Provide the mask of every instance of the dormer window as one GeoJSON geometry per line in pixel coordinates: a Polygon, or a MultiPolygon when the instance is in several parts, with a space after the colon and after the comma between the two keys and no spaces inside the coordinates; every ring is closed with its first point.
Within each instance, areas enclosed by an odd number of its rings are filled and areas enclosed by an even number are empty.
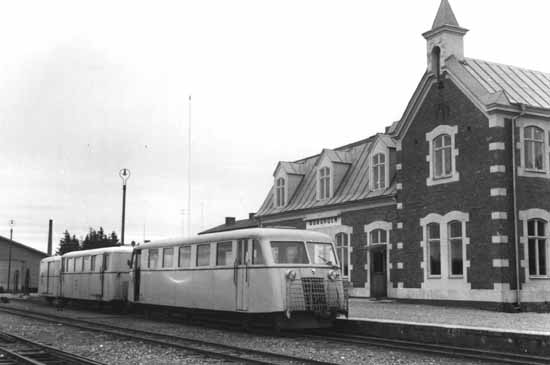
{"type": "Polygon", "coordinates": [[[283,178],[278,178],[276,181],[276,189],[275,187],[276,195],[276,205],[277,207],[281,207],[285,205],[285,179],[283,178]]]}
{"type": "Polygon", "coordinates": [[[385,159],[385,154],[381,153],[377,153],[379,154],[374,155],[372,161],[373,161],[372,168],[373,189],[375,190],[382,189],[386,187],[386,182],[385,163],[386,157],[385,159]]]}
{"type": "Polygon", "coordinates": [[[319,177],[319,199],[322,200],[330,198],[331,193],[330,188],[330,168],[326,167],[324,167],[320,169],[318,173],[319,177]]]}

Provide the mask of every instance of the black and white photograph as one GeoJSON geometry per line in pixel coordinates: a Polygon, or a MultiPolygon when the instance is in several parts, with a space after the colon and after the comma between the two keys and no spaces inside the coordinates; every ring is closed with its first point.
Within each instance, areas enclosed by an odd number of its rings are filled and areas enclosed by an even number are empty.
{"type": "Polygon", "coordinates": [[[544,0],[391,0],[387,1],[331,0],[219,0],[113,1],[27,0],[0,2],[0,364],[66,365],[203,364],[361,364],[369,365],[550,364],[550,86],[549,3],[544,0]]]}

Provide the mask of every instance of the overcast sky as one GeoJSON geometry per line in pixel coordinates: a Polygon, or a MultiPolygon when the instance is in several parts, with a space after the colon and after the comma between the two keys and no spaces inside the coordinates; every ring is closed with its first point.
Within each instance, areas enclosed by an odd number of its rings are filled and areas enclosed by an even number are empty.
{"type": "MultiPolygon", "coordinates": [[[[45,252],[49,219],[54,219],[54,247],[65,229],[81,238],[90,226],[120,233],[122,189],[118,171],[123,167],[131,169],[127,195],[126,242],[185,234],[183,210],[187,205],[188,95],[192,95],[192,233],[223,223],[225,216],[245,217],[259,208],[272,183],[272,174],[278,160],[295,160],[371,136],[400,118],[426,66],[425,40],[420,34],[430,29],[440,0],[347,1],[297,0],[258,1],[52,1],[3,1],[0,10],[0,175],[0,235],[9,236],[8,220],[15,219],[14,239],[45,252]]],[[[550,5],[546,0],[501,1],[450,0],[460,25],[471,30],[465,37],[465,56],[550,72],[550,47],[548,43],[548,17],[550,5]]]]}

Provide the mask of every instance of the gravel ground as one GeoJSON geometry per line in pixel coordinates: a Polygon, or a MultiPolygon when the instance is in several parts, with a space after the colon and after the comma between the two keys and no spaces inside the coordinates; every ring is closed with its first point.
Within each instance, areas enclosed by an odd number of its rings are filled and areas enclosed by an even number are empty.
{"type": "Polygon", "coordinates": [[[543,332],[550,336],[550,313],[536,313],[532,312],[508,313],[474,309],[437,306],[422,304],[411,304],[388,300],[377,301],[367,299],[351,298],[350,303],[350,318],[383,319],[410,322],[451,325],[457,325],[469,327],[475,327],[521,331],[530,331],[543,332]]]}
{"type": "Polygon", "coordinates": [[[211,360],[188,353],[184,351],[149,344],[137,341],[126,340],[103,334],[78,329],[56,324],[36,321],[8,314],[0,313],[0,329],[7,332],[33,340],[76,354],[109,364],[133,364],[219,364],[224,362],[217,360],[211,360]]]}
{"type": "MultiPolygon", "coordinates": [[[[104,323],[115,323],[126,326],[180,336],[207,340],[214,342],[274,352],[343,364],[461,364],[490,364],[484,362],[463,360],[452,358],[437,357],[413,352],[393,351],[382,348],[342,344],[319,340],[311,340],[264,336],[186,325],[178,323],[171,323],[148,320],[123,315],[119,316],[80,310],[65,309],[62,313],[65,317],[85,318],[104,323]]],[[[86,341],[76,341],[76,349],[90,353],[90,348],[98,350],[98,343],[104,344],[102,354],[110,359],[98,359],[112,364],[139,363],[126,360],[127,353],[132,354],[137,346],[127,345],[120,341],[104,341],[101,335],[102,341],[95,341],[100,336],[95,334],[86,341]]],[[[165,355],[169,351],[162,348],[160,354],[151,348],[151,355],[147,357],[136,356],[141,364],[167,364],[176,359],[165,356],[177,356],[177,354],[165,355]]],[[[53,309],[39,304],[12,301],[8,306],[19,307],[31,307],[35,310],[48,311],[54,311],[53,309]]],[[[34,323],[34,328],[62,328],[58,326],[34,323]]],[[[64,339],[72,343],[72,338],[67,338],[64,334],[67,328],[63,327],[61,343],[65,344],[64,339]]],[[[5,315],[0,314],[0,320],[5,315]]],[[[77,332],[83,332],[78,330],[70,330],[77,332]]],[[[0,325],[4,327],[3,320],[0,325]]],[[[31,328],[26,332],[32,332],[31,328]]]]}

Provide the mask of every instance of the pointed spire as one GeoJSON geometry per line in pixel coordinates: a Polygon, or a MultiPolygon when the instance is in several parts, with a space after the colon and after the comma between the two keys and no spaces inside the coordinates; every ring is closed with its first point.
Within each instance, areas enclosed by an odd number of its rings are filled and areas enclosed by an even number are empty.
{"type": "Polygon", "coordinates": [[[438,11],[432,26],[432,30],[436,30],[435,29],[445,25],[449,25],[459,27],[459,25],[453,12],[448,0],[442,0],[439,7],[438,11]]]}

